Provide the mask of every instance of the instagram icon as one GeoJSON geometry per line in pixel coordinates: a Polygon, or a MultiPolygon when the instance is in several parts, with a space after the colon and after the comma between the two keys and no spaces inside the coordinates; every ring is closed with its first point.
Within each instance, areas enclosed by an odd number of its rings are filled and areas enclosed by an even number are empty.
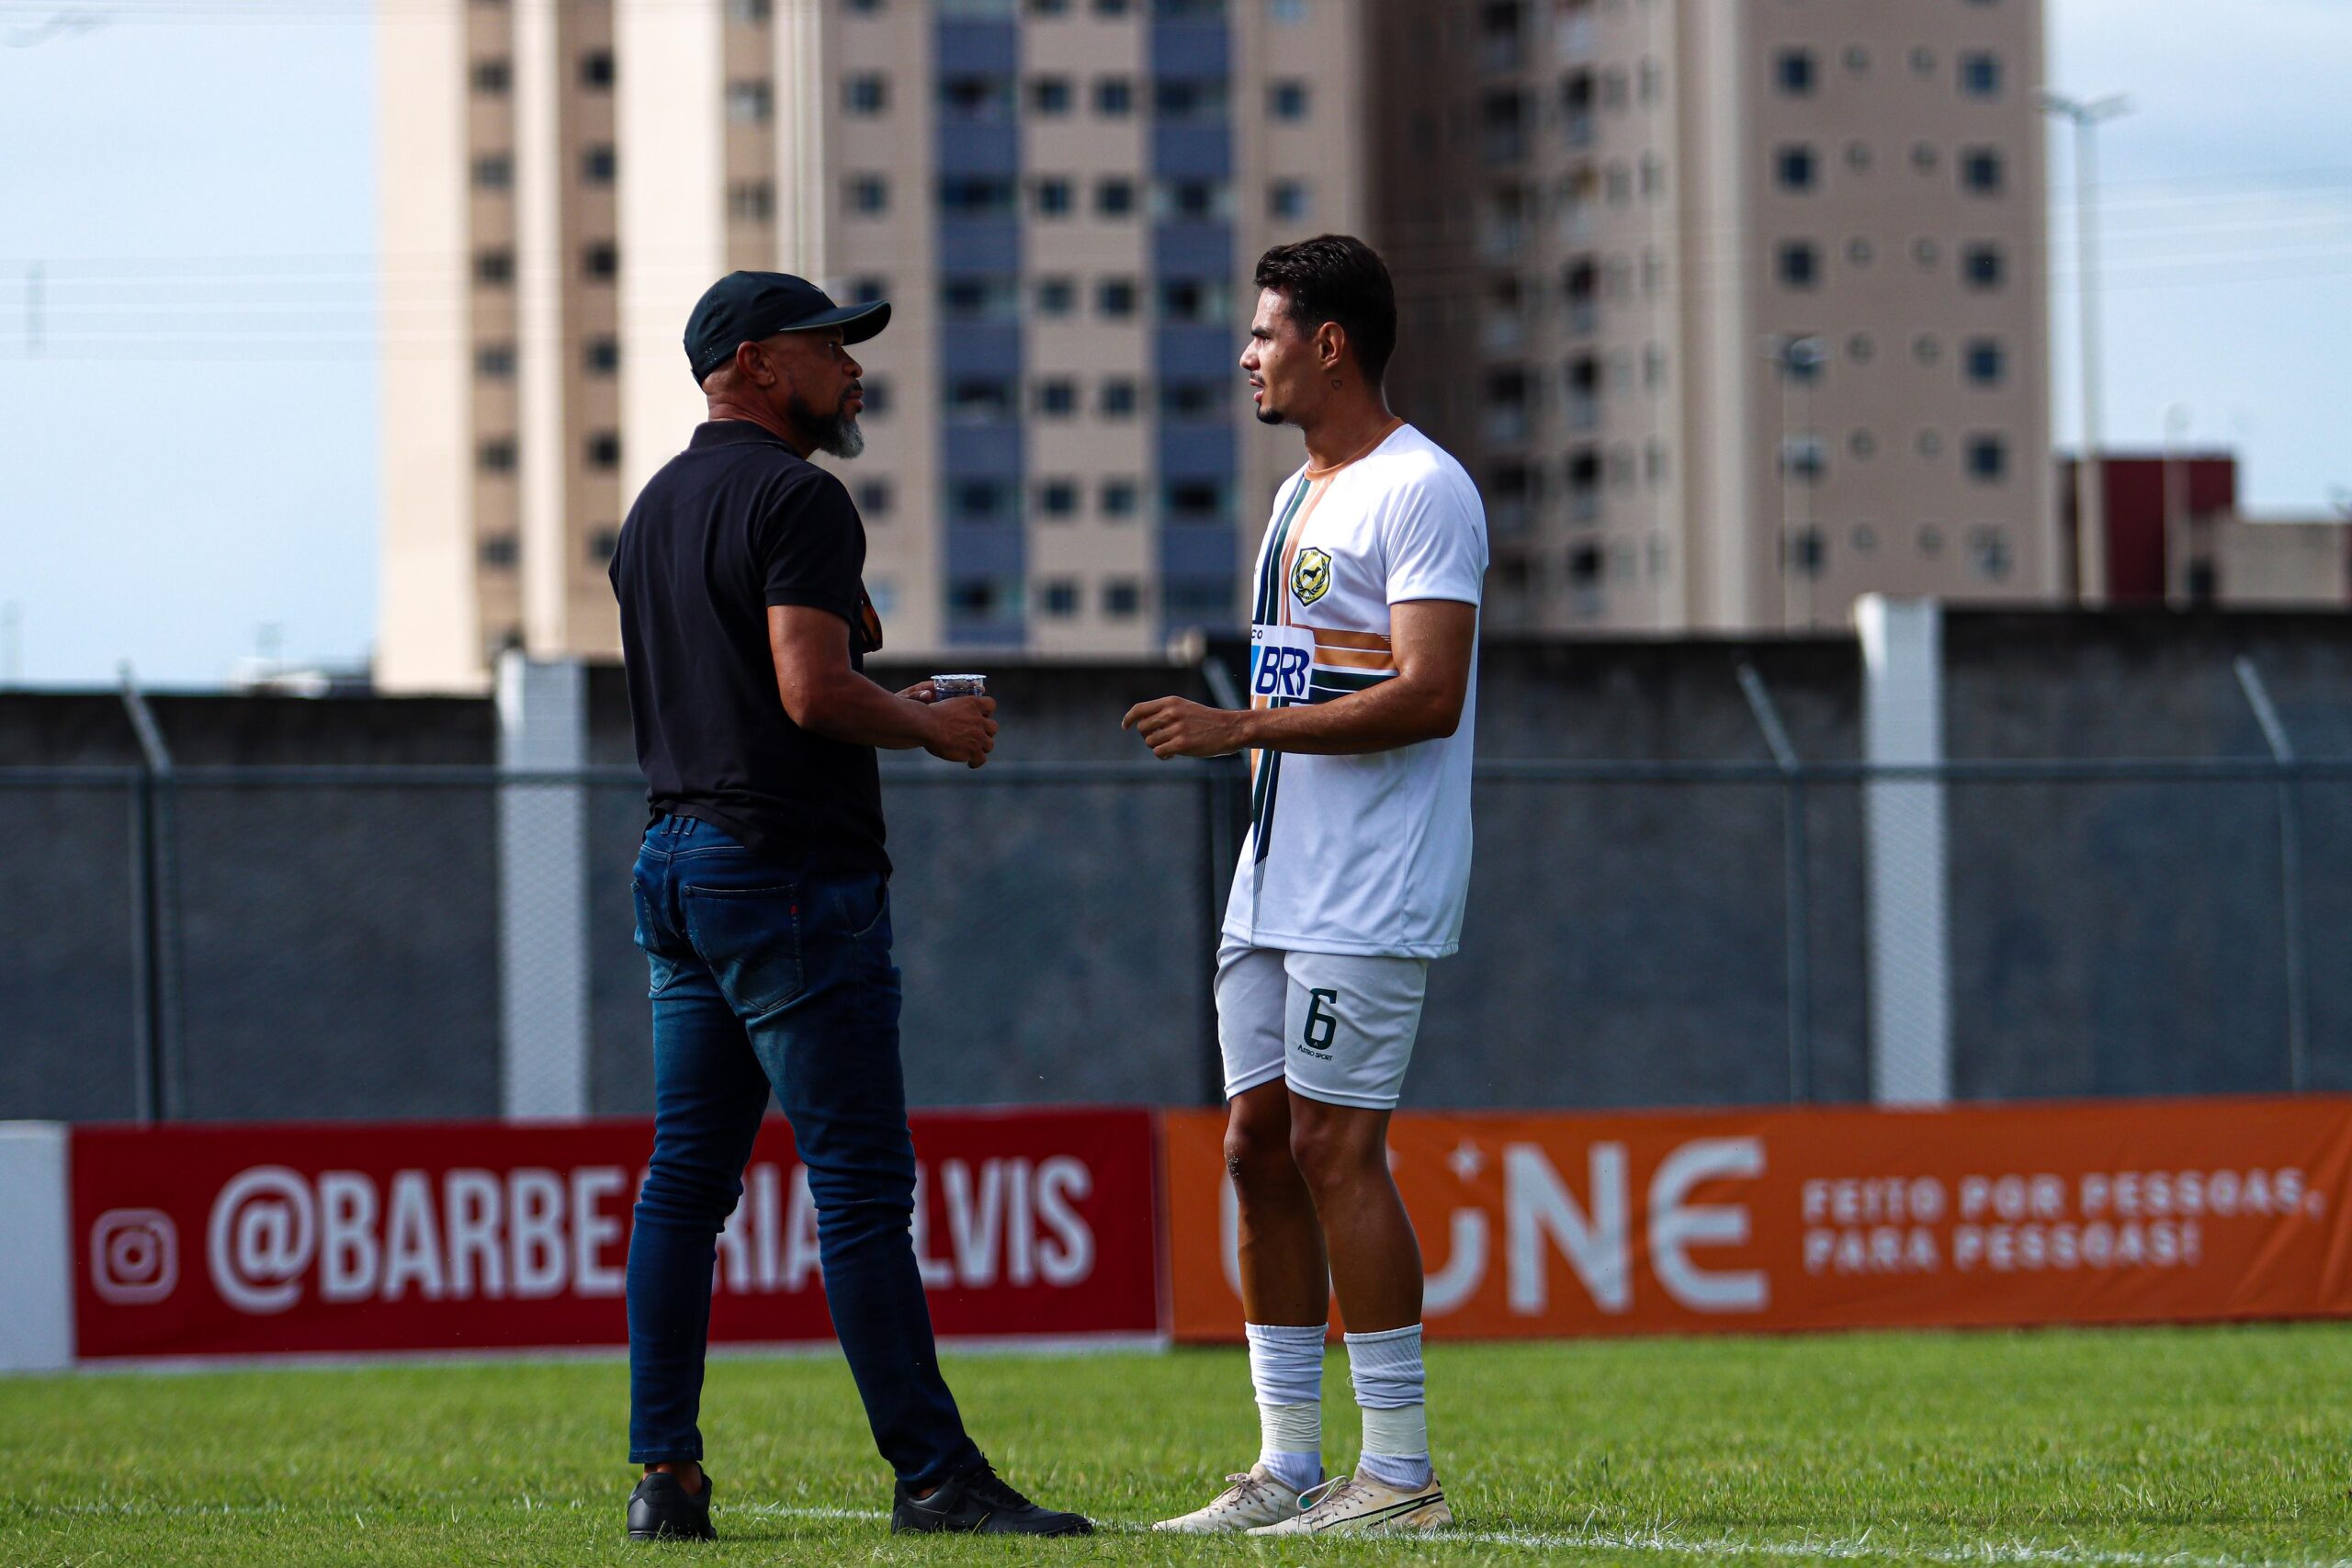
{"type": "Polygon", "coordinates": [[[178,1247],[175,1224],[167,1213],[153,1208],[121,1208],[102,1213],[93,1224],[88,1251],[93,1288],[101,1300],[117,1304],[147,1304],[168,1299],[178,1282],[178,1247]]]}

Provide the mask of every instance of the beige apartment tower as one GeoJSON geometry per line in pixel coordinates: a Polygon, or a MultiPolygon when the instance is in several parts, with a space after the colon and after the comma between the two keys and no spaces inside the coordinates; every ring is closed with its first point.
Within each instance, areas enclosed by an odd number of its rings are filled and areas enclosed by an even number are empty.
{"type": "Polygon", "coordinates": [[[1146,655],[1189,628],[1236,626],[1243,575],[1277,481],[1300,461],[1296,434],[1256,425],[1238,371],[1253,259],[1276,241],[1369,226],[1364,18],[1335,0],[629,0],[545,6],[451,0],[434,21],[405,6],[385,17],[386,265],[434,281],[430,299],[396,279],[386,308],[435,333],[433,351],[388,355],[382,683],[392,689],[479,685],[497,648],[609,656],[617,645],[603,570],[628,496],[684,444],[703,409],[678,342],[695,298],[728,269],[776,266],[895,307],[890,329],[865,346],[867,452],[837,467],[867,521],[870,586],[893,650],[1146,655]]]}
{"type": "Polygon", "coordinates": [[[1374,39],[1379,100],[1374,217],[1407,297],[1397,398],[1471,467],[1486,495],[1495,544],[1487,625],[1536,631],[1744,632],[1842,626],[1860,592],[2028,602],[2053,595],[2058,582],[2048,441],[2042,23],[2040,0],[1489,0],[1445,6],[1395,0],[1374,39]]]}
{"type": "Polygon", "coordinates": [[[867,520],[870,583],[894,650],[1147,655],[1191,627],[1236,628],[1248,562],[1298,437],[1250,419],[1238,370],[1254,259],[1270,243],[1333,229],[1367,234],[1390,258],[1405,316],[1391,395],[1477,477],[1495,536],[1488,626],[1525,631],[1755,631],[1839,626],[1861,592],[2031,601],[2055,590],[2048,434],[2040,0],[414,0],[383,13],[386,502],[379,681],[389,689],[478,689],[498,648],[607,656],[617,650],[605,565],[628,501],[701,417],[678,339],[695,297],[727,269],[776,266],[895,307],[891,328],[865,347],[867,453],[838,467],[867,520]]]}

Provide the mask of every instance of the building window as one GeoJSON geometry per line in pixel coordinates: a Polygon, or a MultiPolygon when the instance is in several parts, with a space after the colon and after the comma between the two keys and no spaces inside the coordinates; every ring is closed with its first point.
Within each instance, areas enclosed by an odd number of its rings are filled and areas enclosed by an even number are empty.
{"type": "Polygon", "coordinates": [[[1080,488],[1075,480],[1068,479],[1052,479],[1041,484],[1037,492],[1038,512],[1048,519],[1066,521],[1077,516],[1080,505],[1080,488]]]}
{"type": "Polygon", "coordinates": [[[1010,378],[992,377],[962,377],[950,381],[946,389],[946,414],[951,423],[983,423],[1011,421],[1016,416],[1017,403],[1015,385],[1010,378]]]}
{"type": "Polygon", "coordinates": [[[1843,62],[1847,71],[1851,74],[1859,76],[1867,74],[1871,67],[1871,58],[1870,51],[1865,46],[1856,44],[1849,47],[1843,53],[1843,62]]]}
{"type": "Polygon", "coordinates": [[[726,13],[728,19],[740,25],[750,26],[764,26],[772,17],[772,0],[728,0],[726,13]]]}
{"type": "Polygon", "coordinates": [[[1930,75],[1936,71],[1937,58],[1933,50],[1926,46],[1920,46],[1914,49],[1909,57],[1909,63],[1914,73],[1921,75],[1930,75]]]}
{"type": "Polygon", "coordinates": [[[1922,556],[1933,558],[1940,556],[1943,548],[1943,536],[1940,528],[1933,524],[1921,525],[1916,536],[1917,547],[1922,556]]]}
{"type": "Polygon", "coordinates": [[[1070,9],[1070,0],[1028,0],[1028,11],[1033,16],[1044,17],[1060,17],[1068,15],[1070,9]]]}
{"type": "Polygon", "coordinates": [[[483,537],[480,547],[480,560],[483,567],[495,570],[513,569],[519,561],[519,543],[516,535],[502,534],[483,537]]]}
{"type": "Polygon", "coordinates": [[[1811,146],[1792,145],[1778,149],[1775,157],[1776,178],[1782,189],[1808,192],[1817,184],[1817,157],[1811,146]]]}
{"type": "Polygon", "coordinates": [[[773,114],[773,88],[765,79],[746,79],[729,83],[725,94],[726,115],[729,120],[736,124],[761,125],[768,123],[773,114]]]}
{"type": "Polygon", "coordinates": [[[1140,490],[1136,481],[1127,479],[1111,479],[1102,481],[1098,493],[1098,513],[1107,521],[1126,521],[1136,517],[1139,509],[1140,490]]]}
{"type": "Polygon", "coordinates": [[[1136,184],[1132,179],[1122,177],[1104,177],[1096,182],[1094,206],[1097,216],[1120,219],[1133,214],[1136,203],[1136,184]]]}
{"type": "Polygon", "coordinates": [[[2001,288],[2005,280],[2005,255],[1998,244],[1980,243],[1966,247],[1962,258],[1962,276],[1970,288],[1981,291],[1992,291],[2001,288]]]}
{"type": "Polygon", "coordinates": [[[1871,167],[1872,154],[1870,146],[1865,142],[1858,141],[1849,142],[1845,149],[1845,161],[1849,168],[1855,173],[1866,173],[1871,167]]]}
{"type": "Polygon", "coordinates": [[[1043,416],[1052,418],[1072,418],[1078,412],[1078,391],[1076,382],[1067,377],[1042,380],[1037,389],[1037,411],[1043,416]]]}
{"type": "Polygon", "coordinates": [[[1171,625],[1222,625],[1234,619],[1234,592],[1230,581],[1174,579],[1162,582],[1163,614],[1171,625]]]}
{"type": "Polygon", "coordinates": [[[1173,422],[1194,423],[1217,419],[1225,411],[1226,383],[1188,379],[1171,379],[1161,383],[1159,403],[1161,418],[1173,422]]]}
{"type": "Polygon", "coordinates": [[[939,186],[942,211],[954,218],[1002,218],[1014,216],[1016,206],[1015,183],[1008,178],[971,175],[942,176],[939,186]]]}
{"type": "Polygon", "coordinates": [[[729,190],[729,209],[730,220],[741,222],[765,221],[773,218],[775,210],[774,185],[764,180],[733,182],[729,190]]]}
{"type": "Polygon", "coordinates": [[[1191,479],[1168,481],[1162,486],[1162,507],[1165,519],[1171,524],[1196,525],[1226,522],[1229,510],[1228,487],[1221,480],[1191,479]]]}
{"type": "Polygon", "coordinates": [[[1131,8],[1130,0],[1093,0],[1092,10],[1097,17],[1107,19],[1123,17],[1128,15],[1131,8]]]}
{"type": "Polygon", "coordinates": [[[1868,365],[1875,355],[1875,341],[1868,333],[1859,333],[1850,336],[1847,344],[1847,352],[1849,358],[1858,365],[1868,365]]]}
{"type": "Polygon", "coordinates": [[[1011,481],[994,479],[956,480],[950,488],[950,509],[958,522],[991,524],[1012,517],[1015,507],[1014,488],[1011,481]]]}
{"type": "Polygon", "coordinates": [[[1066,176],[1046,176],[1033,181],[1032,193],[1034,209],[1039,216],[1048,218],[1068,217],[1073,209],[1072,182],[1066,176]]]}
{"type": "Polygon", "coordinates": [[[862,276],[853,280],[848,290],[851,302],[862,304],[877,302],[887,298],[888,293],[888,284],[887,278],[872,276],[862,276]]]}
{"type": "Polygon", "coordinates": [[[1912,350],[1915,360],[1923,367],[1934,365],[1940,358],[1940,341],[1933,333],[1922,333],[1914,338],[1912,350]]]}
{"type": "Polygon", "coordinates": [[[1777,251],[1777,274],[1781,286],[1792,289],[1810,289],[1817,285],[1820,268],[1817,248],[1810,242],[1783,243],[1777,251]]]}
{"type": "Polygon", "coordinates": [[[1016,91],[1012,78],[999,74],[960,74],[943,78],[939,89],[940,105],[944,118],[966,121],[998,122],[1012,119],[1016,91]]]}
{"type": "Polygon", "coordinates": [[[486,96],[501,96],[509,92],[512,83],[512,72],[509,61],[503,58],[476,60],[471,68],[470,78],[472,92],[486,96]]]}
{"type": "Polygon", "coordinates": [[[889,182],[886,176],[876,174],[862,174],[850,176],[847,181],[846,204],[853,214],[866,217],[878,216],[887,212],[889,206],[889,182]]]}
{"type": "Polygon", "coordinates": [[[1074,96],[1070,79],[1066,76],[1055,75],[1037,78],[1030,84],[1029,102],[1032,111],[1041,116],[1057,117],[1066,115],[1070,111],[1074,96]]]}
{"type": "Polygon", "coordinates": [[[1154,191],[1155,215],[1163,221],[1193,222],[1219,220],[1230,217],[1230,188],[1226,181],[1208,178],[1180,178],[1157,181],[1154,191]]]}
{"type": "Polygon", "coordinates": [[[1303,180],[1275,180],[1268,186],[1268,219],[1280,222],[1297,222],[1306,220],[1310,216],[1311,201],[1308,187],[1303,180]]]}
{"type": "Polygon", "coordinates": [[[483,379],[501,380],[512,378],[516,369],[516,354],[513,344],[484,344],[475,350],[474,367],[476,376],[483,379]]]}
{"type": "Polygon", "coordinates": [[[588,339],[583,348],[583,365],[587,373],[595,376],[608,376],[617,373],[620,362],[620,345],[617,338],[610,335],[600,335],[588,339]]]}
{"type": "Polygon", "coordinates": [[[1855,237],[1849,242],[1847,254],[1849,265],[1858,269],[1869,267],[1874,259],[1874,249],[1870,241],[1862,237],[1855,237]]]}
{"type": "Polygon", "coordinates": [[[1269,111],[1275,119],[1294,122],[1303,120],[1309,115],[1310,94],[1307,83],[1300,79],[1286,78],[1278,80],[1270,85],[1268,91],[1269,111]]]}
{"type": "Polygon", "coordinates": [[[1932,174],[1939,165],[1939,151],[1932,143],[1922,141],[1914,144],[1910,152],[1910,159],[1915,170],[1923,175],[1932,174]]]}
{"type": "Polygon", "coordinates": [[[1100,412],[1106,418],[1123,419],[1133,417],[1136,411],[1138,397],[1137,383],[1131,378],[1111,378],[1102,382],[1100,392],[1100,412]]]}
{"type": "Polygon", "coordinates": [[[481,155],[472,161],[471,182],[475,189],[501,191],[512,188],[514,167],[512,155],[503,152],[481,155]]]}
{"type": "Polygon", "coordinates": [[[1303,24],[1307,18],[1307,0],[1269,0],[1268,8],[1270,19],[1278,25],[1294,26],[1303,24]]]}
{"type": "Polygon", "coordinates": [[[1873,434],[1867,429],[1857,429],[1849,437],[1849,448],[1850,455],[1859,460],[1866,461],[1874,457],[1877,450],[1877,442],[1873,434]]]}
{"type": "Polygon", "coordinates": [[[1036,310],[1040,316],[1058,318],[1069,316],[1075,309],[1076,285],[1072,278],[1057,276],[1040,279],[1035,291],[1036,310]]]}
{"type": "Polygon", "coordinates": [[[889,378],[868,376],[864,382],[866,417],[880,417],[888,415],[894,400],[893,385],[889,378]]]}
{"type": "Polygon", "coordinates": [[[1093,88],[1093,102],[1096,114],[1109,118],[1123,118],[1132,114],[1134,92],[1131,80],[1123,76],[1103,76],[1096,79],[1093,88]]]}
{"type": "Polygon", "coordinates": [[[616,526],[607,525],[592,530],[587,540],[587,554],[591,564],[598,566],[608,565],[616,554],[621,532],[616,526]]]}
{"type": "Polygon", "coordinates": [[[1997,434],[1981,434],[1969,437],[1966,447],[1966,468],[1971,478],[1982,483],[1998,483],[2006,479],[2007,471],[2007,446],[2005,439],[1997,434]]]}
{"type": "Polygon", "coordinates": [[[1017,619],[1021,612],[1018,584],[988,578],[956,579],[949,586],[948,600],[952,618],[965,622],[1008,623],[1017,619]]]}
{"type": "Polygon", "coordinates": [[[517,465],[517,443],[513,436],[494,436],[483,440],[478,446],[476,458],[478,469],[484,474],[502,475],[514,472],[517,465]]]}
{"type": "Polygon", "coordinates": [[[1961,183],[1963,189],[1973,194],[1996,194],[2002,189],[2004,182],[2003,158],[1997,149],[1973,148],[1963,152],[1960,158],[1961,183]]]}
{"type": "Polygon", "coordinates": [[[1178,122],[1201,122],[1221,120],[1226,114],[1227,93],[1224,78],[1163,77],[1154,81],[1154,112],[1159,118],[1178,122]]]}
{"type": "Polygon", "coordinates": [[[1996,55],[1979,52],[1962,55],[1959,63],[1959,86],[1963,96],[1983,99],[1997,99],[2003,93],[2003,73],[2000,59],[1996,55]]]}
{"type": "Polygon", "coordinates": [[[475,282],[480,285],[496,287],[511,285],[514,279],[514,257],[510,249],[493,248],[478,251],[473,257],[473,272],[475,282]]]}
{"type": "Polygon", "coordinates": [[[1868,522],[1854,525],[1850,536],[1851,544],[1857,553],[1867,554],[1874,550],[1878,543],[1878,535],[1876,527],[1868,522]]]}
{"type": "Polygon", "coordinates": [[[598,186],[611,186],[616,177],[616,153],[611,145],[599,143],[584,149],[582,158],[582,178],[587,185],[598,186]]]}
{"type": "Polygon", "coordinates": [[[1935,429],[1923,429],[1918,432],[1915,440],[1915,449],[1922,459],[1932,461],[1940,457],[1943,448],[1941,436],[1935,429]]]}
{"type": "Polygon", "coordinates": [[[1161,321],[1172,324],[1197,324],[1223,321],[1230,316],[1230,289],[1222,280],[1186,278],[1163,279],[1159,286],[1159,312],[1161,321]]]}
{"type": "Polygon", "coordinates": [[[891,483],[888,479],[869,478],[861,481],[856,493],[858,510],[864,517],[878,521],[887,521],[894,510],[895,493],[891,483]]]}
{"type": "Polygon", "coordinates": [[[583,246],[582,253],[582,272],[587,278],[597,281],[611,281],[617,276],[618,254],[616,245],[609,241],[594,241],[583,246]]]}
{"type": "Polygon", "coordinates": [[[1789,436],[1781,443],[1781,470],[1783,475],[1811,483],[1819,483],[1826,472],[1826,446],[1818,436],[1789,436]]]}
{"type": "Polygon", "coordinates": [[[887,113],[888,106],[888,84],[887,76],[875,73],[865,73],[849,76],[844,85],[845,106],[848,113],[860,116],[877,116],[887,113]]]}
{"type": "Polygon", "coordinates": [[[1940,256],[1940,248],[1933,239],[1922,237],[1915,241],[1912,249],[1913,259],[1921,269],[1931,269],[1939,264],[1940,256]]]}
{"type": "Polygon", "coordinates": [[[1806,96],[1814,94],[1817,79],[1816,60],[1811,51],[1803,49],[1788,49],[1781,51],[1775,59],[1775,75],[1780,91],[1790,96],[1806,96]]]}
{"type": "Polygon", "coordinates": [[[1979,574],[1989,581],[1999,581],[2007,578],[2013,563],[2013,558],[2005,536],[1999,528],[1981,527],[1971,531],[1969,551],[1972,564],[1979,574]]]}
{"type": "Polygon", "coordinates": [[[1967,346],[1964,358],[1967,378],[1973,384],[1984,387],[2000,386],[2006,378],[2006,351],[1998,339],[1980,338],[1972,341],[1967,346]]]}
{"type": "Polygon", "coordinates": [[[591,435],[585,444],[586,459],[591,467],[599,470],[615,470],[619,467],[621,451],[620,437],[616,432],[599,432],[591,435]]]}
{"type": "Polygon", "coordinates": [[[1079,609],[1080,589],[1076,581],[1069,579],[1052,579],[1041,583],[1040,601],[1043,615],[1054,619],[1068,619],[1075,616],[1079,609]]]}
{"type": "Polygon", "coordinates": [[[582,85],[592,90],[605,91],[612,88],[616,81],[615,56],[610,49],[595,49],[584,52],[580,58],[580,79],[582,85]]]}
{"type": "Polygon", "coordinates": [[[1102,590],[1103,614],[1110,619],[1131,619],[1137,615],[1140,610],[1141,597],[1139,585],[1131,579],[1118,579],[1106,581],[1102,590]]]}
{"type": "Polygon", "coordinates": [[[1137,289],[1134,279],[1120,277],[1102,279],[1097,286],[1097,312],[1107,320],[1129,320],[1136,313],[1137,289]]]}

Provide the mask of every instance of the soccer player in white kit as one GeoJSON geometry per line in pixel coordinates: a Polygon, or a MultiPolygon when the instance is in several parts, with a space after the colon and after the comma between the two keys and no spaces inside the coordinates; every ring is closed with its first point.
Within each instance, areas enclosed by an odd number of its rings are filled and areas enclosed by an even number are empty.
{"type": "Polygon", "coordinates": [[[1229,712],[1171,697],[1138,705],[1125,718],[1160,758],[1250,753],[1252,818],[1221,931],[1216,991],[1229,1118],[1225,1154],[1238,1199],[1240,1277],[1262,1444],[1259,1461],[1206,1506],[1158,1529],[1348,1533],[1435,1528],[1452,1517],[1430,1461],[1424,1413],[1420,1251],[1386,1164],[1386,1137],[1420,1020],[1429,962],[1456,951],[1468,878],[1477,606],[1488,553],[1481,499],[1460,464],[1387,409],[1382,377],[1397,335],[1393,286],[1380,257],[1357,239],[1326,236],[1268,251],[1254,275],[1261,292],[1243,359],[1261,422],[1300,426],[1308,462],[1281,488],[1255,572],[1250,709],[1229,712]],[[1329,1303],[1335,1286],[1365,1439],[1355,1473],[1323,1482],[1319,1392],[1329,1303]]]}

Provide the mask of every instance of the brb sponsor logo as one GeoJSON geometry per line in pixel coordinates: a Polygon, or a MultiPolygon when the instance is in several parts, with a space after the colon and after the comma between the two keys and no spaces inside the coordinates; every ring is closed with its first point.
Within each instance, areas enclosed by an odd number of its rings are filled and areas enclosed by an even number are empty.
{"type": "Polygon", "coordinates": [[[1308,696],[1314,645],[1312,633],[1302,628],[1260,625],[1252,630],[1252,696],[1280,703],[1305,702],[1308,696]]]}

